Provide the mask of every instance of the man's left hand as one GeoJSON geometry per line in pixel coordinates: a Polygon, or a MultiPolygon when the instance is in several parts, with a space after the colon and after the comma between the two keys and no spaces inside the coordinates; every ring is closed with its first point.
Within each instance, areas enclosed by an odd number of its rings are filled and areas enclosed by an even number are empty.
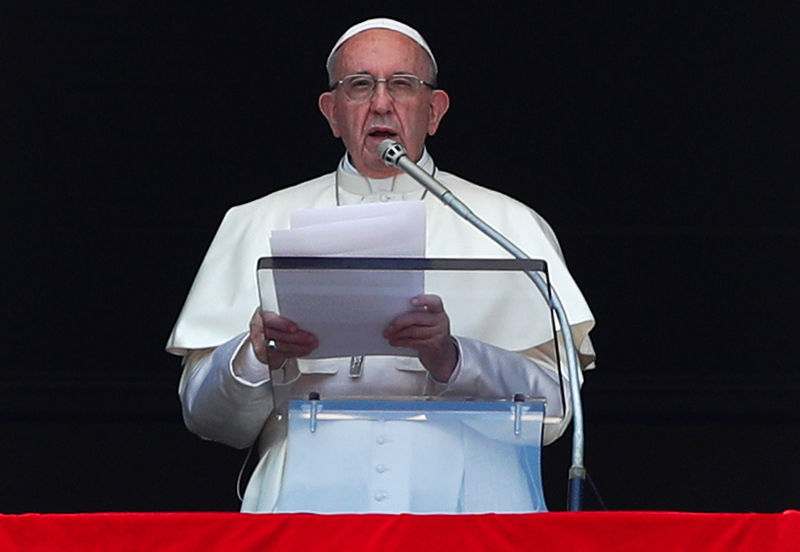
{"type": "Polygon", "coordinates": [[[400,315],[393,320],[383,334],[392,346],[406,347],[418,351],[420,361],[434,379],[440,382],[447,382],[455,369],[458,357],[456,344],[450,333],[449,318],[446,313],[441,299],[438,295],[424,294],[412,298],[411,305],[416,309],[400,315]]]}

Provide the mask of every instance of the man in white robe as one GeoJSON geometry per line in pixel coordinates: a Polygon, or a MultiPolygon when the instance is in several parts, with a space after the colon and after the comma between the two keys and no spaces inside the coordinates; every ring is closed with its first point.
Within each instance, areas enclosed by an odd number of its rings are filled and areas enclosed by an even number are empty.
{"type": "MultiPolygon", "coordinates": [[[[451,322],[446,309],[458,307],[433,294],[420,295],[383,332],[390,344],[416,350],[418,357],[367,357],[355,378],[350,375],[351,358],[306,359],[318,345],[316,337],[271,310],[255,309],[259,301],[255,269],[257,258],[270,255],[269,231],[289,227],[289,216],[294,210],[381,201],[424,200],[426,208],[426,252],[429,257],[497,258],[510,256],[442,205],[410,177],[382,163],[376,146],[387,137],[402,143],[413,160],[438,179],[480,216],[534,258],[547,260],[551,280],[565,306],[583,368],[593,367],[594,355],[588,335],[595,320],[566,267],[553,231],[538,214],[515,200],[437,169],[424,146],[426,136],[434,134],[450,103],[446,92],[435,87],[436,63],[428,45],[415,30],[391,19],[367,20],[344,33],[332,50],[327,64],[332,88],[320,96],[319,105],[334,135],[343,139],[347,152],[334,173],[279,191],[228,211],[206,255],[167,344],[167,351],[182,356],[184,369],[179,389],[186,426],[200,436],[244,449],[258,442],[259,462],[247,486],[242,511],[274,511],[280,508],[286,449],[286,421],[288,400],[318,391],[324,398],[364,396],[507,399],[518,393],[547,399],[560,421],[545,427],[544,443],[552,442],[563,433],[571,417],[568,385],[566,402],[561,398],[563,372],[554,360],[552,340],[543,342],[490,316],[459,317],[451,322]]],[[[457,451],[467,438],[442,429],[413,435],[395,424],[375,435],[375,428],[365,428],[363,442],[347,443],[358,460],[384,458],[352,481],[340,476],[308,483],[324,499],[314,511],[442,512],[451,511],[493,511],[491,504],[480,503],[485,477],[468,478],[470,457],[457,451]]],[[[543,510],[522,496],[505,512],[543,510]]],[[[520,299],[516,290],[486,313],[508,308],[520,299]]],[[[496,484],[515,488],[513,471],[498,472],[496,484]]]]}

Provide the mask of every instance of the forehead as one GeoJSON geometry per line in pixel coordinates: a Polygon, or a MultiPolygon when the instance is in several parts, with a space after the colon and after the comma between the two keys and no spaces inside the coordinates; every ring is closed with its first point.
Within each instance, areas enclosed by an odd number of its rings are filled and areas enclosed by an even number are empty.
{"type": "Polygon", "coordinates": [[[420,45],[408,37],[398,32],[384,29],[374,29],[357,34],[342,45],[337,53],[335,71],[341,76],[348,74],[362,72],[368,72],[377,76],[388,74],[407,72],[420,74],[426,69],[427,55],[420,45]]]}

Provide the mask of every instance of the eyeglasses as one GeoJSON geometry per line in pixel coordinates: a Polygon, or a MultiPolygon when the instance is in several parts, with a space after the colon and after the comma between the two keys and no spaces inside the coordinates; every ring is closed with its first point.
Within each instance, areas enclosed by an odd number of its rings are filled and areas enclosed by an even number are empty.
{"type": "Polygon", "coordinates": [[[362,103],[371,99],[375,92],[378,83],[385,83],[389,94],[395,101],[402,102],[413,100],[422,85],[435,88],[433,84],[424,81],[415,75],[409,74],[396,74],[386,78],[378,78],[366,73],[349,75],[331,85],[331,91],[340,88],[348,99],[354,102],[362,103]]]}

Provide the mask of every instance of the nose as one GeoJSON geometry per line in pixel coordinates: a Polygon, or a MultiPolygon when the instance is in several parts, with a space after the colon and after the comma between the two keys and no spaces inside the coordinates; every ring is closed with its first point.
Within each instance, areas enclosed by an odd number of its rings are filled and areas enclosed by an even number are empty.
{"type": "Polygon", "coordinates": [[[393,99],[389,93],[388,87],[386,82],[377,82],[375,89],[370,101],[371,103],[371,109],[374,111],[384,113],[392,110],[393,99]]]}

